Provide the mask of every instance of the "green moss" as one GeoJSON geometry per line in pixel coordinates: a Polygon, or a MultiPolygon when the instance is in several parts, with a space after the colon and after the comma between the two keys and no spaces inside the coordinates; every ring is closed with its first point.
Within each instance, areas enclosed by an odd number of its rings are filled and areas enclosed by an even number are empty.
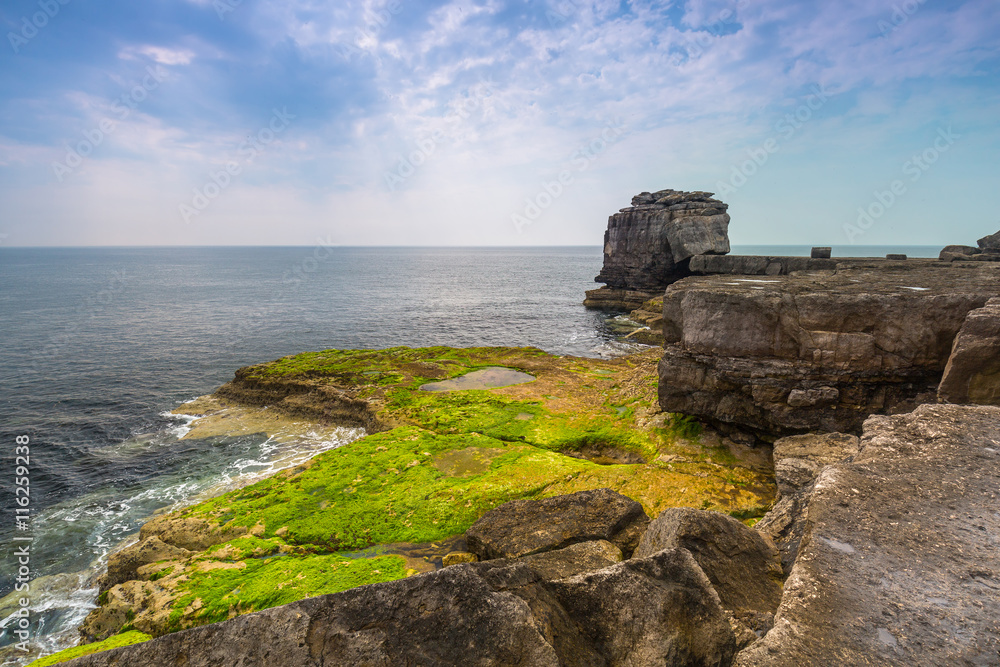
{"type": "Polygon", "coordinates": [[[174,604],[169,623],[170,630],[224,620],[233,616],[285,604],[318,595],[338,592],[366,584],[395,580],[406,576],[405,558],[393,555],[364,559],[349,559],[339,554],[301,556],[288,555],[242,561],[231,566],[199,571],[196,567],[176,589],[181,593],[174,604]]]}
{"type": "Polygon", "coordinates": [[[406,575],[405,559],[396,555],[355,560],[339,553],[398,543],[428,543],[459,535],[488,510],[512,499],[550,496],[608,486],[640,501],[651,516],[670,506],[702,506],[755,514],[761,504],[760,475],[738,464],[730,453],[687,442],[684,460],[642,465],[603,465],[559,453],[564,451],[620,449],[638,453],[650,462],[679,438],[694,439],[701,427],[691,419],[675,415],[662,430],[651,426],[656,402],[655,355],[612,361],[555,357],[534,348],[434,348],[376,350],[329,350],[296,355],[241,371],[242,376],[279,382],[289,378],[320,388],[326,385],[368,400],[389,429],[316,456],[307,464],[176,513],[176,517],[197,516],[232,527],[245,526],[249,534],[207,550],[182,567],[166,568],[157,574],[158,584],[177,595],[170,604],[169,630],[222,620],[233,615],[406,575]],[[537,381],[501,389],[446,392],[420,392],[419,385],[491,366],[514,368],[533,374],[537,381]]]}
{"type": "Polygon", "coordinates": [[[70,660],[79,657],[147,641],[152,638],[150,635],[136,631],[128,631],[108,638],[100,642],[73,647],[39,659],[30,663],[27,667],[45,667],[70,660]]]}
{"type": "Polygon", "coordinates": [[[399,542],[429,542],[462,532],[484,512],[514,498],[535,495],[547,487],[553,479],[596,468],[596,464],[521,444],[511,444],[479,434],[440,435],[417,427],[401,427],[388,432],[371,435],[339,449],[319,455],[308,469],[290,478],[271,478],[189,509],[187,513],[209,516],[230,515],[232,525],[252,526],[263,523],[267,537],[282,529],[284,542],[295,545],[321,545],[328,550],[357,550],[376,544],[399,542]],[[454,475],[446,455],[461,450],[491,450],[489,463],[481,472],[454,475]]]}

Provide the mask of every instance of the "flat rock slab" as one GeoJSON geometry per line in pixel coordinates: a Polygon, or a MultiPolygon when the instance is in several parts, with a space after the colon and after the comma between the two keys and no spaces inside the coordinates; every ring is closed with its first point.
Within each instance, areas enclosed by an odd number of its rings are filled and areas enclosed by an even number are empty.
{"type": "Polygon", "coordinates": [[[923,405],[910,414],[872,417],[865,424],[861,449],[852,462],[832,465],[821,472],[809,501],[804,538],[775,619],[775,627],[763,639],[739,654],[737,666],[861,665],[1000,665],[1000,408],[988,406],[923,405]]]}
{"type": "Polygon", "coordinates": [[[606,540],[616,545],[627,557],[632,554],[649,520],[640,503],[609,489],[599,489],[538,500],[517,500],[506,503],[485,514],[468,529],[466,536],[469,550],[484,560],[499,558],[515,558],[562,548],[578,542],[598,540],[606,540]]]}
{"type": "Polygon", "coordinates": [[[499,367],[491,367],[471,372],[451,379],[422,385],[419,390],[437,392],[495,388],[527,383],[536,380],[534,376],[514,369],[499,367]]]}
{"type": "Polygon", "coordinates": [[[78,658],[65,664],[74,667],[161,667],[168,664],[189,667],[318,667],[336,665],[506,666],[539,667],[581,666],[634,667],[658,665],[720,667],[731,663],[736,641],[712,586],[689,552],[679,549],[665,551],[645,559],[632,560],[566,579],[548,581],[527,564],[515,562],[498,567],[495,563],[465,564],[388,583],[370,585],[241,616],[228,621],[167,635],[142,644],[78,658]]]}

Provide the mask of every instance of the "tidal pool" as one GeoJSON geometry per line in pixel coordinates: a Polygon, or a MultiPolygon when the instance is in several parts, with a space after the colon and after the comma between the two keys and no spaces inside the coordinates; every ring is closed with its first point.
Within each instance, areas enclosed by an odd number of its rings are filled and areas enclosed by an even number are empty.
{"type": "Polygon", "coordinates": [[[535,377],[529,374],[509,368],[499,367],[490,367],[468,373],[464,375],[446,380],[422,385],[419,390],[428,391],[451,391],[494,388],[526,383],[534,381],[535,377]]]}

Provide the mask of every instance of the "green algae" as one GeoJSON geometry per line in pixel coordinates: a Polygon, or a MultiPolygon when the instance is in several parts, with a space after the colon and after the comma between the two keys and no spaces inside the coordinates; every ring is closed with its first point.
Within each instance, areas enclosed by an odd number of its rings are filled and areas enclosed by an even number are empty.
{"type": "Polygon", "coordinates": [[[304,465],[173,514],[175,518],[200,517],[227,528],[246,527],[246,535],[214,547],[184,563],[164,563],[147,577],[170,591],[166,632],[312,596],[413,574],[399,555],[349,556],[381,545],[436,542],[461,534],[485,512],[509,500],[553,496],[588,489],[611,488],[640,501],[651,516],[673,506],[711,507],[752,521],[773,499],[773,479],[743,464],[725,448],[700,445],[695,422],[680,416],[657,419],[655,354],[611,361],[555,357],[535,348],[432,348],[375,350],[330,350],[300,354],[241,370],[237,379],[319,388],[330,387],[370,402],[386,429],[317,456],[304,465]],[[437,392],[419,391],[420,385],[500,365],[534,375],[534,382],[501,388],[437,392]],[[616,464],[608,452],[626,452],[632,464],[616,464]],[[652,459],[669,452],[672,462],[662,464],[652,459]]]}
{"type": "Polygon", "coordinates": [[[121,633],[99,642],[73,647],[38,659],[30,663],[27,667],[45,667],[87,655],[144,642],[152,638],[150,635],[133,630],[121,633]]]}
{"type": "Polygon", "coordinates": [[[231,567],[192,568],[178,587],[179,596],[174,602],[167,629],[173,631],[193,626],[221,621],[238,615],[285,604],[309,597],[338,592],[366,584],[395,580],[406,576],[406,560],[399,556],[391,555],[362,559],[350,559],[337,554],[300,556],[288,555],[242,560],[231,563],[231,567]]]}

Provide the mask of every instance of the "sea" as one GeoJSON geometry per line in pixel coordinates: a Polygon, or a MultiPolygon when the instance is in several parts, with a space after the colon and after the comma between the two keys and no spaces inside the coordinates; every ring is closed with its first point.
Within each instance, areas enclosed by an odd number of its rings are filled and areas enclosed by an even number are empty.
{"type": "MultiPolygon", "coordinates": [[[[601,247],[416,248],[315,246],[309,247],[0,248],[0,509],[4,510],[0,522],[0,665],[23,665],[36,657],[77,644],[79,625],[96,603],[95,578],[106,564],[108,552],[128,542],[153,513],[190,503],[277,471],[291,460],[265,435],[181,440],[191,419],[169,414],[184,402],[213,391],[241,367],[308,350],[440,345],[536,346],[557,354],[612,357],[636,350],[636,344],[622,340],[618,314],[584,309],[581,302],[602,264],[601,247]],[[29,583],[28,655],[18,650],[20,583],[29,583]]],[[[936,257],[939,248],[922,246],[834,246],[833,256],[882,256],[891,252],[917,257],[936,257]]],[[[302,456],[311,456],[359,437],[354,429],[296,443],[302,456]]],[[[807,246],[734,246],[734,254],[809,255],[807,246]]]]}

